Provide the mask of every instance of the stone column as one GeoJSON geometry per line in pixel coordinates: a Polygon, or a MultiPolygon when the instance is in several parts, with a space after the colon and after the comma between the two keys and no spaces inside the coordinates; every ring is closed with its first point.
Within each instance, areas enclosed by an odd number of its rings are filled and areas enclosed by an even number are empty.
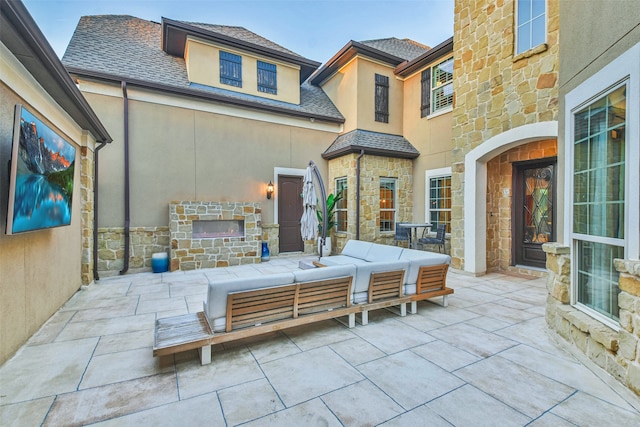
{"type": "Polygon", "coordinates": [[[93,262],[93,247],[94,209],[94,151],[85,145],[80,148],[80,188],[81,209],[82,227],[82,237],[81,242],[82,246],[81,273],[82,285],[89,285],[93,280],[94,263],[93,262]]]}
{"type": "Polygon", "coordinates": [[[620,294],[618,299],[620,322],[621,328],[618,333],[619,350],[617,359],[619,364],[627,367],[624,381],[626,385],[636,393],[640,395],[640,261],[620,260],[614,260],[615,267],[620,274],[619,280],[620,294]]]}

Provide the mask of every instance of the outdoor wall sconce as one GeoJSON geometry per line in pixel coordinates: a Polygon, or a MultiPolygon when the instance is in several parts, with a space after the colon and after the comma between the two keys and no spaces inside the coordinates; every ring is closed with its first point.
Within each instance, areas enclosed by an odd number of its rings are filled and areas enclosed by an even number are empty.
{"type": "Polygon", "coordinates": [[[266,196],[267,194],[267,199],[271,199],[274,191],[274,186],[272,182],[271,183],[271,179],[267,185],[266,196]]]}

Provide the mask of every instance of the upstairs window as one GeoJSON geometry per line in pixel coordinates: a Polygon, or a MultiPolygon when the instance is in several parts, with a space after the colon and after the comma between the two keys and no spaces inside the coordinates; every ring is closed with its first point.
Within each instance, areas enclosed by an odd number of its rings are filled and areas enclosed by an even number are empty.
{"type": "Polygon", "coordinates": [[[389,117],[389,77],[375,74],[375,121],[377,122],[388,123],[389,117]]]}
{"type": "Polygon", "coordinates": [[[260,61],[257,61],[257,83],[258,91],[261,92],[277,95],[277,76],[276,65],[260,61]]]}
{"type": "Polygon", "coordinates": [[[395,178],[380,178],[380,231],[395,231],[396,205],[397,205],[396,180],[395,178]]]}
{"type": "Polygon", "coordinates": [[[453,103],[453,58],[449,58],[431,68],[424,70],[421,74],[421,117],[426,117],[431,114],[451,107],[453,103]]]}
{"type": "Polygon", "coordinates": [[[221,83],[237,87],[242,87],[242,65],[241,56],[223,51],[220,51],[220,81],[221,83]]]}
{"type": "Polygon", "coordinates": [[[546,0],[518,0],[517,3],[516,50],[516,55],[520,54],[546,42],[546,0]]]}
{"type": "Polygon", "coordinates": [[[335,180],[336,186],[336,194],[341,194],[341,197],[336,204],[335,209],[335,215],[336,231],[343,232],[347,232],[348,223],[348,219],[347,202],[348,198],[347,185],[347,178],[340,178],[335,180]]]}

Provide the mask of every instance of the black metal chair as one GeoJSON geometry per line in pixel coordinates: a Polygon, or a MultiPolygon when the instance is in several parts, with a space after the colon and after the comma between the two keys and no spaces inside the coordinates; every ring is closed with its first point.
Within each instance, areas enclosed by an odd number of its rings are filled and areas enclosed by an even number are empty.
{"type": "Polygon", "coordinates": [[[429,244],[432,245],[438,245],[438,249],[440,253],[440,247],[444,253],[446,226],[447,224],[441,223],[437,226],[436,237],[425,237],[423,232],[423,237],[418,239],[418,244],[423,245],[429,244]]]}
{"type": "Polygon", "coordinates": [[[407,242],[408,246],[411,247],[411,228],[407,227],[402,227],[400,223],[396,222],[396,226],[394,239],[394,243],[397,245],[401,242],[407,242]]]}

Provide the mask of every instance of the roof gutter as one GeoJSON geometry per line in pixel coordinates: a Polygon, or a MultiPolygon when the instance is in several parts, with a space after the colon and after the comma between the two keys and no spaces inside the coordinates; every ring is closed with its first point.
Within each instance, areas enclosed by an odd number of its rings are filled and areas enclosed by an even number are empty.
{"type": "MultiPolygon", "coordinates": [[[[290,116],[341,124],[345,122],[345,118],[338,118],[312,113],[292,110],[276,106],[263,104],[246,100],[232,98],[213,93],[207,93],[199,90],[195,90],[182,87],[178,87],[135,79],[127,78],[128,85],[179,95],[219,102],[232,105],[239,107],[271,112],[290,116]]],[[[66,68],[71,73],[79,76],[120,83],[122,80],[122,76],[92,71],[70,66],[66,68]]]]}
{"type": "Polygon", "coordinates": [[[111,143],[112,139],[108,132],[77,87],[51,46],[22,2],[16,1],[0,0],[0,6],[4,19],[5,15],[10,24],[2,27],[2,41],[38,82],[74,120],[78,125],[92,133],[96,141],[111,143]]]}
{"type": "Polygon", "coordinates": [[[329,160],[349,154],[356,153],[367,153],[365,154],[396,158],[413,159],[417,158],[420,154],[418,152],[414,153],[410,153],[402,151],[380,149],[367,147],[356,145],[351,145],[344,148],[328,153],[324,153],[321,155],[324,160],[329,160]]]}

